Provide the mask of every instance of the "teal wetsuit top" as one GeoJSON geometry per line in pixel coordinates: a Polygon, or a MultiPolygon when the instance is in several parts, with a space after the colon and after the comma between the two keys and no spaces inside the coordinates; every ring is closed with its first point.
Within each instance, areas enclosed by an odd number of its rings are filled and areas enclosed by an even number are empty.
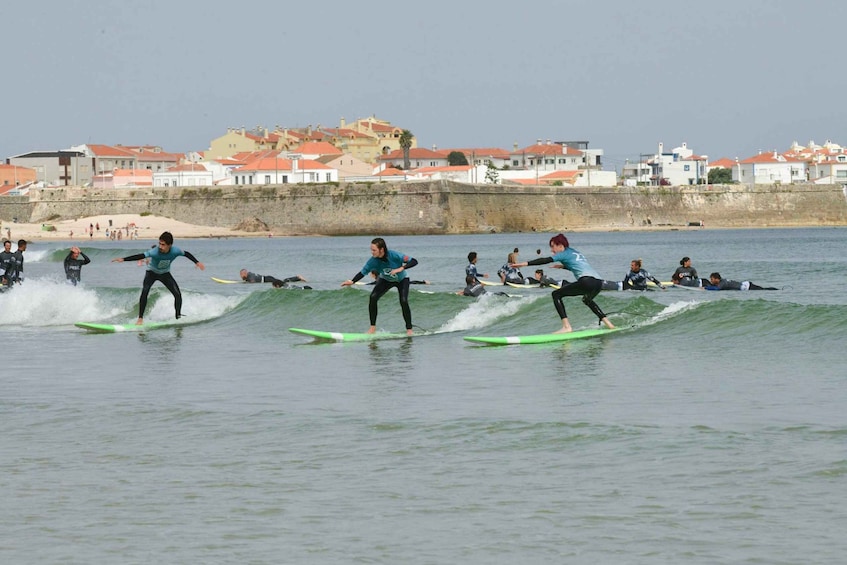
{"type": "Polygon", "coordinates": [[[384,258],[371,257],[360,271],[361,276],[360,279],[371,272],[375,272],[378,277],[390,282],[398,282],[408,277],[405,270],[393,275],[389,272],[400,267],[407,262],[407,268],[411,268],[413,259],[409,256],[389,249],[387,250],[384,258]]]}
{"type": "Polygon", "coordinates": [[[588,276],[602,280],[602,277],[593,268],[588,262],[583,254],[572,248],[568,247],[561,252],[552,256],[553,261],[561,263],[564,267],[575,275],[577,279],[584,276],[588,276]]]}
{"type": "MultiPolygon", "coordinates": [[[[168,273],[173,260],[181,256],[187,256],[186,252],[175,246],[171,246],[169,252],[165,253],[161,253],[158,247],[151,248],[144,252],[143,256],[150,259],[150,263],[147,267],[147,270],[159,274],[168,273]]],[[[198,261],[189,257],[195,263],[198,261]]]]}

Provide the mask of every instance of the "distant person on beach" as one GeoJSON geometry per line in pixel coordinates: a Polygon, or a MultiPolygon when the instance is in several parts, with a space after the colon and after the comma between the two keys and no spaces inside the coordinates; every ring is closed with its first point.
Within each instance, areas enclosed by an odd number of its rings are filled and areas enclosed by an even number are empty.
{"type": "Polygon", "coordinates": [[[648,288],[648,282],[652,282],[664,291],[667,288],[654,276],[642,268],[642,259],[633,259],[631,263],[630,271],[626,274],[622,282],[624,290],[637,290],[642,291],[648,288]]]}
{"type": "Polygon", "coordinates": [[[700,279],[696,270],[691,264],[691,259],[685,255],[679,262],[680,266],[675,271],[671,277],[672,284],[689,287],[702,287],[707,281],[700,279]]]}
{"type": "Polygon", "coordinates": [[[725,290],[747,291],[752,290],[780,290],[775,287],[763,287],[748,281],[736,281],[722,278],[719,272],[710,273],[709,282],[711,284],[703,286],[704,290],[714,290],[718,291],[725,290]]]}
{"type": "MultiPolygon", "coordinates": [[[[300,275],[296,275],[282,279],[271,276],[260,275],[249,271],[243,268],[240,272],[240,276],[243,281],[247,283],[271,283],[274,288],[278,288],[287,287],[288,283],[301,281],[304,282],[309,282],[305,278],[300,275]]],[[[312,287],[303,287],[307,289],[312,287]]]]}
{"type": "Polygon", "coordinates": [[[410,281],[405,270],[412,268],[418,264],[417,260],[412,257],[393,250],[389,250],[383,238],[373,238],[370,247],[371,256],[359,272],[349,279],[341,283],[342,288],[354,284],[373,271],[378,272],[378,279],[371,293],[369,303],[369,311],[370,327],[367,333],[375,333],[378,313],[378,301],[390,288],[398,288],[400,306],[405,324],[407,335],[412,335],[412,317],[408,301],[410,281]]]}
{"type": "Polygon", "coordinates": [[[555,308],[562,321],[562,328],[552,333],[565,333],[573,331],[568,319],[563,298],[569,296],[583,296],[582,300],[608,329],[613,329],[614,326],[599,306],[594,302],[594,298],[598,295],[603,288],[603,280],[588,262],[583,254],[569,246],[569,242],[565,235],[560,233],[550,239],[549,246],[553,256],[533,259],[527,262],[512,264],[516,268],[531,265],[540,265],[555,262],[559,263],[567,270],[573,273],[578,279],[574,282],[564,283],[560,288],[551,292],[555,308]]]}
{"type": "Polygon", "coordinates": [[[478,283],[480,278],[488,278],[489,275],[486,273],[479,275],[476,264],[478,259],[477,251],[470,251],[467,257],[468,259],[468,264],[466,267],[466,276],[468,275],[473,276],[478,283]]]}
{"type": "Polygon", "coordinates": [[[173,235],[165,230],[159,237],[158,245],[142,253],[132,255],[122,258],[114,258],[111,262],[139,261],[150,258],[143,283],[139,304],[139,312],[136,324],[142,326],[149,292],[153,284],[158,280],[174,295],[175,319],[181,319],[182,296],[178,284],[169,271],[173,260],[180,256],[184,256],[190,260],[201,270],[205,270],[205,266],[200,262],[188,251],[184,251],[173,245],[173,235]]]}
{"type": "Polygon", "coordinates": [[[66,275],[66,279],[75,286],[81,281],[81,267],[90,263],[90,259],[82,252],[79,247],[75,246],[71,248],[69,253],[64,260],[64,270],[66,275]]]}

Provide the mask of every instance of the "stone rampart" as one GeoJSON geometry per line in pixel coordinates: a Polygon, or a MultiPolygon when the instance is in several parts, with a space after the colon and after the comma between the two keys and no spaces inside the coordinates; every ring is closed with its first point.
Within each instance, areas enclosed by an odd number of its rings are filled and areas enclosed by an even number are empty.
{"type": "Polygon", "coordinates": [[[770,227],[847,225],[847,192],[842,186],[794,185],[714,185],[675,187],[639,187],[589,188],[483,185],[471,185],[445,181],[324,185],[293,185],[174,188],[103,189],[69,187],[31,190],[29,197],[0,197],[0,219],[7,221],[14,217],[35,223],[106,214],[149,213],[199,225],[233,227],[244,219],[259,218],[277,234],[321,234],[326,235],[369,234],[447,234],[489,232],[627,229],[644,226],[685,226],[702,221],[706,227],[770,227]]]}

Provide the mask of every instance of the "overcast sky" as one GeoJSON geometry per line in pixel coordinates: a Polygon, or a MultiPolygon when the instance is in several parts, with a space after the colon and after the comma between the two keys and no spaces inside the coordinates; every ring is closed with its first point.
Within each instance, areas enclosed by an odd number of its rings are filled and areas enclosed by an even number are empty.
{"type": "Polygon", "coordinates": [[[707,2],[607,0],[511,2],[496,0],[405,2],[324,0],[319,2],[187,0],[33,0],[3,4],[2,47],[5,82],[0,89],[0,159],[35,150],[55,150],[86,143],[162,146],[168,152],[203,150],[228,127],[332,125],[373,115],[413,132],[420,147],[524,147],[538,140],[585,140],[606,151],[605,168],[620,170],[625,160],[656,152],[660,140],[668,150],[685,142],[698,155],[747,158],[762,150],[786,150],[792,141],[847,144],[845,101],[844,30],[847,8],[845,0],[711,0],[707,2]]]}

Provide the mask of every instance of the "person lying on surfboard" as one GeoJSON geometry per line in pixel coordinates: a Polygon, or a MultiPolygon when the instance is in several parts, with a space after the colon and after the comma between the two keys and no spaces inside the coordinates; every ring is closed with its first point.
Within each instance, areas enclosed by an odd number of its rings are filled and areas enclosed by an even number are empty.
{"type": "MultiPolygon", "coordinates": [[[[243,268],[240,272],[240,276],[243,281],[247,283],[271,283],[274,288],[279,288],[286,287],[288,283],[301,281],[304,282],[309,282],[299,274],[294,276],[281,279],[271,276],[260,275],[249,271],[243,268]]],[[[302,287],[309,289],[312,287],[302,287]]]]}
{"type": "Polygon", "coordinates": [[[169,271],[173,260],[180,256],[184,256],[190,260],[201,270],[205,270],[205,266],[200,262],[188,251],[184,251],[173,245],[173,235],[165,230],[160,236],[157,246],[142,253],[131,255],[127,257],[112,259],[112,262],[137,261],[150,258],[143,283],[139,304],[139,312],[136,325],[142,325],[149,292],[153,284],[158,280],[174,295],[175,319],[181,319],[182,296],[178,284],[169,271]]]}
{"type": "Polygon", "coordinates": [[[491,294],[505,296],[510,296],[504,292],[488,292],[482,283],[477,279],[471,275],[467,274],[465,279],[466,283],[465,288],[456,292],[456,294],[461,296],[476,297],[491,294]]]}
{"type": "Polygon", "coordinates": [[[360,271],[351,278],[341,283],[342,288],[354,284],[372,271],[378,272],[378,279],[370,295],[369,308],[370,327],[367,333],[375,333],[379,299],[391,288],[397,288],[402,313],[405,323],[407,335],[412,335],[412,317],[408,301],[410,281],[405,271],[418,264],[417,260],[409,256],[393,250],[389,250],[383,238],[373,238],[370,247],[372,257],[367,261],[360,271]]]}
{"type": "Polygon", "coordinates": [[[736,281],[722,278],[719,272],[715,272],[710,274],[709,280],[710,284],[703,287],[704,290],[714,290],[718,291],[725,290],[737,290],[741,291],[756,290],[779,290],[775,287],[763,287],[748,281],[736,281]]]}
{"type": "Polygon", "coordinates": [[[603,288],[603,279],[590,265],[584,255],[569,246],[568,238],[560,233],[550,239],[549,244],[552,256],[533,259],[527,262],[516,263],[511,266],[518,268],[533,265],[541,265],[555,262],[559,263],[567,270],[573,273],[578,278],[575,282],[565,283],[558,289],[551,292],[555,308],[562,321],[562,328],[552,333],[565,333],[573,331],[568,319],[562,297],[571,296],[583,296],[582,300],[608,329],[614,329],[614,326],[594,300],[603,288]]]}

